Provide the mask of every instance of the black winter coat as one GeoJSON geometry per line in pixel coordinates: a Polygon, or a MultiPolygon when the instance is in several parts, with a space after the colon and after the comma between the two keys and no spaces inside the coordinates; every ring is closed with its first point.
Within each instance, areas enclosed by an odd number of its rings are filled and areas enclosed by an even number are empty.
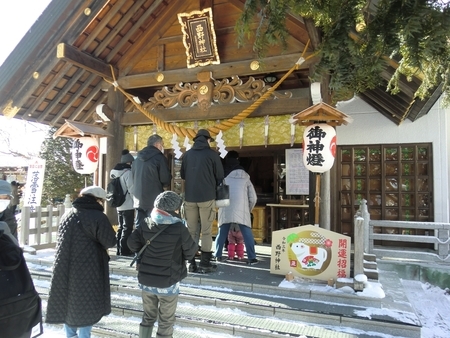
{"type": "Polygon", "coordinates": [[[180,281],[187,276],[186,261],[194,258],[199,246],[193,240],[186,226],[181,222],[167,225],[163,224],[159,225],[146,218],[146,225],[136,228],[128,239],[127,243],[131,251],[138,252],[152,236],[156,234],[162,227],[166,227],[147,247],[143,253],[139,268],[138,279],[141,284],[152,287],[166,288],[180,281]]]}
{"type": "Polygon", "coordinates": [[[109,269],[109,258],[107,250],[116,244],[115,232],[107,217],[103,212],[103,208],[92,196],[83,196],[73,201],[73,209],[63,216],[58,231],[57,245],[48,301],[46,317],[46,323],[62,323],[77,327],[90,326],[96,323],[105,315],[111,312],[109,269]]]}
{"type": "Polygon", "coordinates": [[[224,172],[222,163],[219,154],[210,147],[205,137],[201,136],[195,140],[193,147],[184,154],[182,158],[182,163],[180,171],[181,176],[185,181],[185,200],[188,202],[204,202],[216,199],[216,186],[220,184],[224,177],[224,172]]]}
{"type": "Polygon", "coordinates": [[[132,163],[132,170],[134,183],[131,192],[135,198],[139,201],[137,206],[134,206],[146,210],[152,210],[153,208],[154,201],[158,195],[164,191],[164,187],[170,187],[172,176],[166,158],[159,149],[153,146],[147,146],[138,152],[136,160],[132,163]]]}
{"type": "Polygon", "coordinates": [[[7,223],[10,229],[11,234],[17,239],[18,239],[17,225],[17,221],[13,212],[11,208],[11,206],[7,207],[4,211],[0,213],[0,221],[3,221],[7,223]]]}

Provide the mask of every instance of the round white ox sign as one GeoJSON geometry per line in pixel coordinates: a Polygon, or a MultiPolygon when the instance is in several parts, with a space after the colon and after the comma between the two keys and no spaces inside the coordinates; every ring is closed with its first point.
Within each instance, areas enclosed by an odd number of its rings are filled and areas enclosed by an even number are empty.
{"type": "Polygon", "coordinates": [[[314,124],[307,127],[304,132],[303,137],[303,161],[306,168],[313,172],[322,173],[331,169],[334,163],[336,152],[336,133],[334,128],[327,124],[323,123],[321,124],[314,124]]]}
{"type": "Polygon", "coordinates": [[[91,137],[80,137],[82,138],[74,139],[72,147],[72,156],[73,166],[76,172],[82,174],[92,174],[96,170],[98,166],[99,152],[98,139],[91,137]]]}

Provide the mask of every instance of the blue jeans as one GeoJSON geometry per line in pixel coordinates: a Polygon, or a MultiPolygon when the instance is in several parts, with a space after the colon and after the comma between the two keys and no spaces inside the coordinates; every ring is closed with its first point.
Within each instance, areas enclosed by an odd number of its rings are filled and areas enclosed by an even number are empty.
{"type": "MultiPolygon", "coordinates": [[[[256,258],[254,243],[254,239],[251,228],[241,224],[238,224],[243,236],[247,254],[247,258],[250,260],[256,258]]],[[[222,257],[222,253],[224,244],[227,238],[230,227],[232,223],[225,223],[220,225],[218,230],[218,234],[215,241],[215,246],[216,250],[215,255],[217,257],[222,257]]]]}
{"type": "Polygon", "coordinates": [[[75,337],[82,338],[90,338],[91,334],[92,326],[80,327],[73,327],[69,326],[66,324],[64,324],[64,328],[66,333],[66,337],[69,338],[77,338],[75,337]],[[78,331],[78,336],[77,333],[77,329],[78,331]]]}

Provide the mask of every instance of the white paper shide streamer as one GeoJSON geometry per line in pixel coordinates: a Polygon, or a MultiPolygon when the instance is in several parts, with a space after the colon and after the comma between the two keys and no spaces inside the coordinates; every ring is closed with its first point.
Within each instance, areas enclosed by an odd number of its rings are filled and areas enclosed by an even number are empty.
{"type": "Polygon", "coordinates": [[[178,159],[182,156],[182,152],[177,139],[177,135],[175,134],[174,133],[171,140],[171,144],[174,151],[175,158],[178,159]]]}
{"type": "Polygon", "coordinates": [[[220,157],[223,158],[225,157],[228,152],[225,148],[226,148],[225,143],[224,145],[224,141],[222,138],[223,134],[221,130],[217,135],[216,138],[217,148],[219,149],[220,157]]]}

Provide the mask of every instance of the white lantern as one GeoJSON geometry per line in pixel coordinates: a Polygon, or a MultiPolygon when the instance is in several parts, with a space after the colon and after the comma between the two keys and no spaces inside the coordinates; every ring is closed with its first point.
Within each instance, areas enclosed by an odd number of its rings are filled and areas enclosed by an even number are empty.
{"type": "Polygon", "coordinates": [[[98,140],[93,137],[81,137],[73,141],[72,150],[72,156],[73,166],[76,172],[82,174],[91,174],[97,169],[98,165],[99,155],[99,151],[98,140]]]}
{"type": "Polygon", "coordinates": [[[303,135],[303,161],[306,168],[312,172],[321,173],[325,172],[331,169],[334,163],[336,152],[336,133],[333,127],[324,123],[319,124],[314,124],[307,127],[306,128],[303,135]]]}

